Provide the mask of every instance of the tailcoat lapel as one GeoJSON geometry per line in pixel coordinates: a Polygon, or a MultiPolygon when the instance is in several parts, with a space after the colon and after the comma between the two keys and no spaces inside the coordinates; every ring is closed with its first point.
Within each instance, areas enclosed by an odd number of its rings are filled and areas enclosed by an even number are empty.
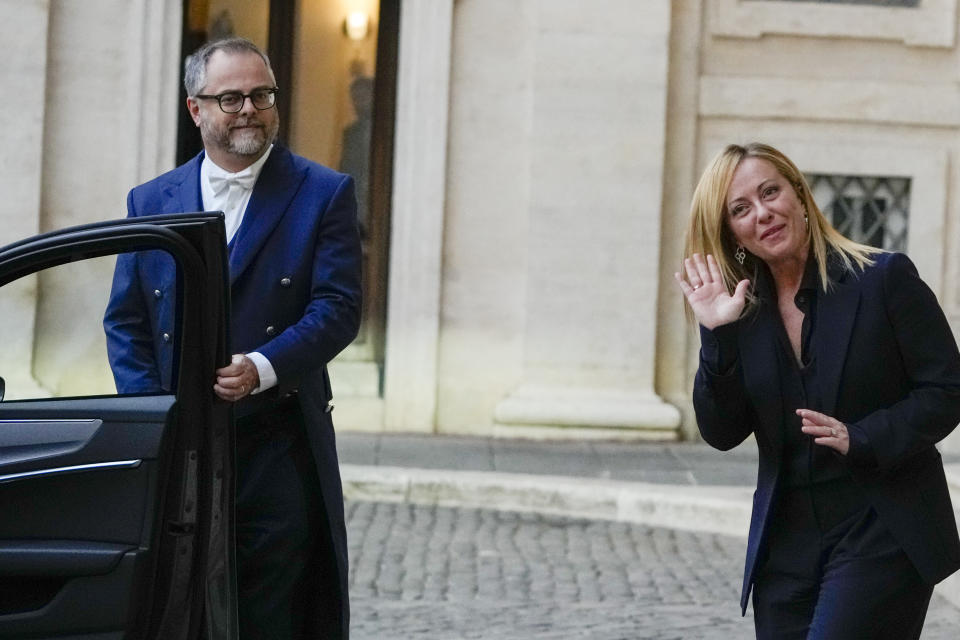
{"type": "Polygon", "coordinates": [[[231,286],[250,264],[288,209],[305,175],[305,171],[297,171],[293,164],[290,152],[276,145],[267,160],[256,183],[242,222],[233,241],[233,246],[230,255],[230,280],[231,286]]]}
{"type": "MultiPolygon", "coordinates": [[[[202,198],[200,188],[200,166],[203,156],[202,152],[180,168],[167,175],[166,180],[160,186],[162,195],[161,202],[161,211],[147,211],[142,213],[151,214],[159,213],[171,214],[203,211],[202,198]]],[[[162,283],[174,283],[176,279],[176,264],[170,255],[160,251],[150,251],[144,258],[150,266],[148,270],[155,280],[151,288],[162,283]]]]}
{"type": "Polygon", "coordinates": [[[832,264],[827,266],[831,271],[830,277],[833,284],[827,293],[822,294],[818,302],[818,326],[815,351],[818,362],[822,399],[823,403],[822,412],[830,416],[834,415],[844,365],[861,295],[860,289],[852,275],[838,265],[832,264]]]}
{"type": "Polygon", "coordinates": [[[180,170],[171,175],[169,181],[162,186],[163,196],[163,208],[162,213],[172,213],[195,212],[203,211],[202,199],[200,187],[200,165],[204,156],[202,151],[180,170]]]}

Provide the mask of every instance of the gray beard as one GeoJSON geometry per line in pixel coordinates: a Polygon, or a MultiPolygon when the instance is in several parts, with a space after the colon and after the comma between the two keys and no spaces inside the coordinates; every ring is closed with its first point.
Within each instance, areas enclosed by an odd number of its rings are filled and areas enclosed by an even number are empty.
{"type": "Polygon", "coordinates": [[[210,144],[234,155],[243,156],[254,156],[259,157],[275,139],[279,128],[279,123],[274,121],[273,126],[266,125],[262,128],[234,132],[229,129],[213,129],[206,122],[201,122],[201,135],[205,145],[210,144]]]}
{"type": "Polygon", "coordinates": [[[264,130],[259,129],[257,130],[247,130],[242,132],[238,132],[228,136],[227,146],[227,150],[232,153],[238,155],[260,155],[265,149],[267,145],[264,130]]]}

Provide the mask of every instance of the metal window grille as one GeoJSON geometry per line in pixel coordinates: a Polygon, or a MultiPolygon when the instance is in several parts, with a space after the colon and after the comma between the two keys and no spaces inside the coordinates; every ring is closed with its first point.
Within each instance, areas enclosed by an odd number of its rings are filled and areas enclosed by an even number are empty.
{"type": "MultiPolygon", "coordinates": [[[[919,7],[920,0],[787,0],[785,1],[814,3],[837,4],[872,5],[878,6],[916,8],[919,7]]],[[[781,0],[751,0],[754,1],[783,1],[781,0]]]]}
{"type": "Polygon", "coordinates": [[[910,193],[910,178],[807,174],[806,177],[812,191],[813,198],[834,227],[847,237],[859,242],[891,251],[905,251],[907,246],[910,193]]]}

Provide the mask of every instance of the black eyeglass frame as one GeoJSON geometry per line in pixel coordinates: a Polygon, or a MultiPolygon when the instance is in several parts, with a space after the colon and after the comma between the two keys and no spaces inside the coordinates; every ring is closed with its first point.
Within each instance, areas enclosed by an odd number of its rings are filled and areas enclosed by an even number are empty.
{"type": "Polygon", "coordinates": [[[263,87],[252,90],[250,93],[244,94],[238,91],[227,91],[216,95],[202,94],[193,95],[192,98],[208,100],[216,100],[221,111],[227,114],[234,114],[242,111],[248,97],[256,110],[267,110],[276,106],[276,97],[279,91],[279,87],[263,87]],[[224,108],[222,101],[226,96],[238,96],[241,100],[236,110],[230,111],[224,108]],[[259,106],[254,99],[254,94],[265,92],[271,96],[269,105],[263,107],[259,106]]]}

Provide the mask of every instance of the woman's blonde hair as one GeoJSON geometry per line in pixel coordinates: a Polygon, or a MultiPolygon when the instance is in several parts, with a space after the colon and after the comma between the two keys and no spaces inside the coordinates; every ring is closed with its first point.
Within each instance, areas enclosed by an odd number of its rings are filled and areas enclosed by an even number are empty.
{"type": "MultiPolygon", "coordinates": [[[[693,196],[685,246],[685,257],[691,257],[694,253],[714,255],[727,289],[732,294],[738,282],[744,279],[756,282],[757,260],[746,260],[742,265],[733,259],[737,244],[728,225],[726,200],[734,172],[745,158],[759,158],[770,162],[783,177],[792,185],[808,216],[807,231],[823,290],[827,291],[830,285],[827,267],[827,253],[837,256],[847,270],[853,270],[855,265],[861,269],[873,263],[871,255],[881,250],[848,239],[831,226],[813,199],[811,191],[803,175],[790,159],[778,150],[766,144],[754,142],[743,146],[731,144],[726,147],[711,161],[701,177],[693,196]]],[[[757,302],[752,291],[748,295],[748,310],[757,302]]]]}

